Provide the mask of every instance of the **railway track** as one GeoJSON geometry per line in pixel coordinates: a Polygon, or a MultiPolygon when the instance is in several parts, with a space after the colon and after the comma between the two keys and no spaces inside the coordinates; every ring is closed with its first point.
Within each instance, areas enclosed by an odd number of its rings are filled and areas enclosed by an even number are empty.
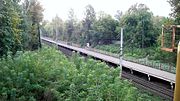
{"type": "MultiPolygon", "coordinates": [[[[172,90],[170,86],[169,83],[165,83],[160,80],[161,79],[156,80],[152,81],[154,80],[149,81],[147,80],[147,76],[138,76],[144,74],[142,73],[133,73],[133,74],[129,71],[131,70],[127,70],[123,69],[121,75],[123,79],[128,79],[137,87],[141,89],[147,90],[153,93],[154,94],[158,95],[165,99],[165,100],[170,99],[168,100],[173,100],[173,92],[174,94],[173,88],[172,90]]],[[[65,55],[70,56],[71,56],[73,50],[70,50],[66,48],[60,47],[58,45],[58,49],[64,53],[65,55]]],[[[49,42],[45,42],[45,44],[47,44],[51,46],[52,45],[54,45],[54,43],[49,42]]],[[[114,64],[107,62],[107,64],[111,64],[113,66],[117,65],[115,64],[114,64]]],[[[83,56],[85,56],[84,54],[83,56]]],[[[105,60],[104,62],[106,62],[105,60]]]]}
{"type": "Polygon", "coordinates": [[[122,70],[122,75],[121,75],[123,79],[127,79],[131,80],[133,84],[137,87],[141,89],[147,90],[155,94],[160,96],[165,99],[173,100],[173,95],[174,91],[171,89],[167,87],[169,86],[165,85],[162,85],[158,83],[152,81],[152,82],[147,80],[146,78],[140,77],[137,76],[132,74],[129,72],[122,70]]]}

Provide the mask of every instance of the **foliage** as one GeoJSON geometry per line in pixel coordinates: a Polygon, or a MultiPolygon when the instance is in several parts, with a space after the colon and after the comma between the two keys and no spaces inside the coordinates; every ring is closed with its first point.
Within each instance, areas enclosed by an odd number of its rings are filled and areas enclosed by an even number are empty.
{"type": "Polygon", "coordinates": [[[99,45],[94,48],[106,51],[113,53],[119,54],[120,52],[120,45],[116,44],[110,44],[106,45],[99,45]]]}
{"type": "Polygon", "coordinates": [[[115,20],[109,15],[104,13],[105,12],[101,12],[99,17],[97,21],[95,22],[93,26],[93,30],[98,34],[94,36],[92,36],[92,43],[95,42],[97,42],[96,45],[99,44],[108,44],[112,43],[112,40],[116,40],[118,38],[116,38],[118,34],[116,32],[116,27],[118,26],[118,22],[115,20]],[[93,37],[97,39],[95,40],[93,40],[93,37]]]}
{"type": "MultiPolygon", "coordinates": [[[[44,25],[43,26],[43,31],[42,35],[46,37],[49,37],[55,39],[54,37],[56,36],[55,33],[54,28],[55,28],[54,24],[55,26],[54,21],[55,21],[57,20],[53,20],[53,22],[48,22],[44,25]]],[[[58,23],[59,23],[59,22],[58,21],[58,23]]],[[[59,29],[58,28],[58,30],[59,30],[59,29]]]]}
{"type": "Polygon", "coordinates": [[[153,17],[151,12],[149,10],[146,5],[142,4],[136,4],[132,6],[128,10],[125,15],[124,14],[121,20],[122,25],[120,26],[123,26],[126,33],[124,35],[125,44],[130,46],[127,47],[130,47],[143,48],[152,46],[156,42],[157,36],[158,35],[157,32],[154,32],[153,23],[152,17],[153,17]]]}
{"type": "Polygon", "coordinates": [[[40,38],[40,22],[42,21],[43,17],[43,9],[39,1],[37,0],[25,0],[22,5],[24,13],[23,11],[23,14],[27,15],[27,20],[29,21],[28,25],[30,29],[28,33],[29,33],[29,44],[28,42],[29,47],[28,48],[32,50],[38,49],[38,47],[41,47],[40,38]]]}
{"type": "Polygon", "coordinates": [[[13,57],[9,56],[5,59],[1,59],[0,64],[0,76],[1,74],[0,81],[1,81],[0,86],[0,96],[1,100],[6,101],[12,100],[21,101],[34,101],[38,100],[59,101],[65,100],[68,101],[85,101],[83,100],[90,101],[100,100],[113,101],[143,101],[147,100],[158,101],[162,100],[155,96],[150,96],[146,93],[141,93],[137,88],[133,87],[131,83],[126,80],[121,80],[119,77],[119,72],[120,72],[119,68],[113,69],[115,68],[109,68],[106,64],[99,61],[96,61],[92,59],[85,59],[76,55],[71,58],[69,63],[67,58],[56,50],[51,48],[46,47],[37,51],[30,52],[28,51],[24,53],[19,52],[13,57]]]}
{"type": "MultiPolygon", "coordinates": [[[[4,54],[6,56],[8,51],[10,51],[14,54],[17,52],[15,51],[30,49],[38,49],[34,47],[37,47],[39,44],[39,38],[37,33],[39,33],[38,27],[39,27],[37,23],[39,23],[42,19],[42,8],[38,2],[37,1],[37,0],[31,0],[25,3],[24,2],[24,6],[20,5],[20,0],[1,0],[0,3],[0,44],[0,56],[1,58],[4,54]],[[35,3],[34,3],[35,1],[37,2],[35,3]]],[[[24,0],[26,1],[28,0],[24,0]]]]}
{"type": "Polygon", "coordinates": [[[17,50],[21,50],[22,48],[21,44],[22,42],[22,35],[21,31],[19,24],[21,23],[20,12],[18,11],[19,9],[18,3],[17,1],[7,0],[2,0],[0,3],[1,3],[0,12],[1,10],[0,15],[0,57],[4,55],[7,55],[7,51],[12,51],[14,55],[15,54],[17,50]]]}
{"type": "Polygon", "coordinates": [[[18,52],[16,57],[14,57],[14,58],[9,55],[6,59],[1,59],[0,64],[1,64],[0,69],[1,78],[0,79],[1,83],[0,84],[0,97],[3,101],[10,100],[15,100],[26,101],[31,99],[35,99],[39,100],[44,99],[45,95],[43,96],[46,90],[48,86],[49,85],[56,82],[56,80],[64,74],[61,74],[57,75],[55,70],[59,70],[58,74],[59,73],[66,68],[70,67],[71,63],[67,64],[67,59],[61,53],[59,56],[59,52],[54,49],[46,48],[43,49],[38,51],[36,51],[32,52],[28,51],[24,53],[20,52],[18,52]],[[63,67],[59,69],[58,68],[58,67],[63,67]]]}
{"type": "Polygon", "coordinates": [[[94,8],[90,5],[88,5],[84,8],[86,9],[85,12],[85,17],[82,22],[83,27],[82,28],[83,32],[82,35],[81,35],[83,39],[82,40],[81,44],[85,45],[87,43],[91,40],[92,36],[91,34],[94,32],[93,29],[93,25],[96,19],[96,14],[94,8]]]}
{"type": "Polygon", "coordinates": [[[180,24],[180,1],[178,0],[168,0],[168,1],[172,7],[172,11],[174,11],[170,14],[176,19],[176,24],[180,24]]]}
{"type": "MultiPolygon", "coordinates": [[[[56,38],[57,39],[78,43],[85,46],[87,44],[85,43],[90,43],[93,47],[99,44],[110,44],[114,41],[120,39],[120,30],[122,26],[124,29],[124,38],[125,46],[130,47],[131,47],[133,51],[135,48],[144,48],[151,47],[156,44],[161,32],[161,25],[164,24],[168,24],[173,23],[173,19],[162,17],[155,17],[146,5],[142,4],[135,4],[130,7],[128,11],[124,14],[123,14],[119,10],[115,16],[117,20],[116,20],[108,14],[107,14],[102,11],[98,13],[96,18],[96,13],[91,5],[87,5],[85,8],[85,17],[82,21],[78,21],[75,17],[73,9],[72,8],[69,12],[69,19],[65,21],[64,22],[63,20],[64,24],[59,24],[64,28],[61,35],[56,38]]],[[[47,32],[51,29],[54,29],[55,26],[51,24],[53,21],[49,23],[48,23],[46,28],[47,32]]],[[[55,37],[56,34],[51,34],[56,32],[50,31],[50,35],[55,37]]],[[[58,30],[60,29],[59,27],[58,30]]]]}
{"type": "Polygon", "coordinates": [[[68,19],[66,23],[65,22],[66,26],[65,24],[66,29],[65,27],[66,31],[65,29],[65,34],[67,41],[69,41],[75,38],[73,38],[75,27],[75,19],[74,10],[72,9],[71,8],[68,15],[68,19]]]}
{"type": "MultiPolygon", "coordinates": [[[[54,19],[52,19],[52,22],[50,23],[50,25],[48,25],[46,27],[52,28],[46,31],[50,31],[50,33],[54,34],[52,35],[53,36],[53,39],[57,40],[57,39],[60,39],[60,36],[62,36],[63,35],[63,29],[65,29],[63,28],[63,22],[62,19],[56,15],[56,17],[54,19]],[[53,31],[51,32],[51,31],[53,31]],[[53,32],[53,33],[52,32],[53,32]]],[[[46,34],[47,34],[47,33],[46,34]]]]}

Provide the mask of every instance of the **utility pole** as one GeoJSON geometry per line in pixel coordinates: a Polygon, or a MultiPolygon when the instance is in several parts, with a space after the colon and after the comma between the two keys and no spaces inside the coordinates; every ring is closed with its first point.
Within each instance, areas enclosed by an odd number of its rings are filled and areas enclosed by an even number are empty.
{"type": "Polygon", "coordinates": [[[175,88],[174,97],[174,101],[180,101],[180,43],[179,41],[177,53],[177,58],[176,71],[176,79],[175,88]]]}
{"type": "Polygon", "coordinates": [[[122,65],[123,53],[123,28],[121,28],[121,32],[120,43],[120,67],[122,70],[122,65]]]}

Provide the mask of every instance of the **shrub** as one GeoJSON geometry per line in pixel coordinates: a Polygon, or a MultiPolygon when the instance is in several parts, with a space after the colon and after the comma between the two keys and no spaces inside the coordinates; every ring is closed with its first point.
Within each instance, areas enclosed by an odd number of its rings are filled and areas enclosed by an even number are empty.
{"type": "Polygon", "coordinates": [[[120,70],[119,68],[113,69],[115,68],[109,68],[105,63],[91,59],[85,59],[81,57],[76,54],[70,59],[68,59],[58,51],[52,48],[44,47],[46,48],[41,49],[37,51],[28,51],[24,53],[19,52],[17,56],[13,57],[9,55],[6,59],[2,58],[0,62],[0,96],[1,100],[6,101],[37,101],[35,100],[41,101],[45,100],[52,101],[63,101],[61,100],[70,101],[93,101],[97,100],[100,101],[104,100],[109,101],[144,101],[146,98],[157,101],[160,100],[159,98],[150,96],[139,92],[139,90],[135,87],[127,80],[122,80],[119,78],[120,70]]]}

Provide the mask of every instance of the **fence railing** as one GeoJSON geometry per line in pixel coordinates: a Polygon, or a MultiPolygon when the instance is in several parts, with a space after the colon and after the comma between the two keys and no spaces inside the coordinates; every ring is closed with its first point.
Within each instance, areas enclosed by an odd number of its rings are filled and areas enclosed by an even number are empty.
{"type": "MultiPolygon", "coordinates": [[[[175,73],[176,71],[176,70],[175,66],[172,65],[168,63],[162,63],[157,61],[149,60],[146,58],[142,58],[138,59],[133,57],[127,56],[123,56],[123,60],[124,60],[136,63],[150,67],[165,71],[172,73],[175,73]]],[[[119,58],[119,54],[115,54],[108,52],[100,50],[99,50],[92,48],[86,48],[89,50],[97,52],[111,56],[118,58],[119,58]]]]}
{"type": "Polygon", "coordinates": [[[145,59],[147,58],[142,59],[138,59],[131,57],[125,57],[122,59],[133,62],[147,66],[161,70],[166,71],[171,73],[175,73],[176,71],[176,70],[175,66],[172,65],[167,63],[163,63],[156,61],[145,59]]]}

